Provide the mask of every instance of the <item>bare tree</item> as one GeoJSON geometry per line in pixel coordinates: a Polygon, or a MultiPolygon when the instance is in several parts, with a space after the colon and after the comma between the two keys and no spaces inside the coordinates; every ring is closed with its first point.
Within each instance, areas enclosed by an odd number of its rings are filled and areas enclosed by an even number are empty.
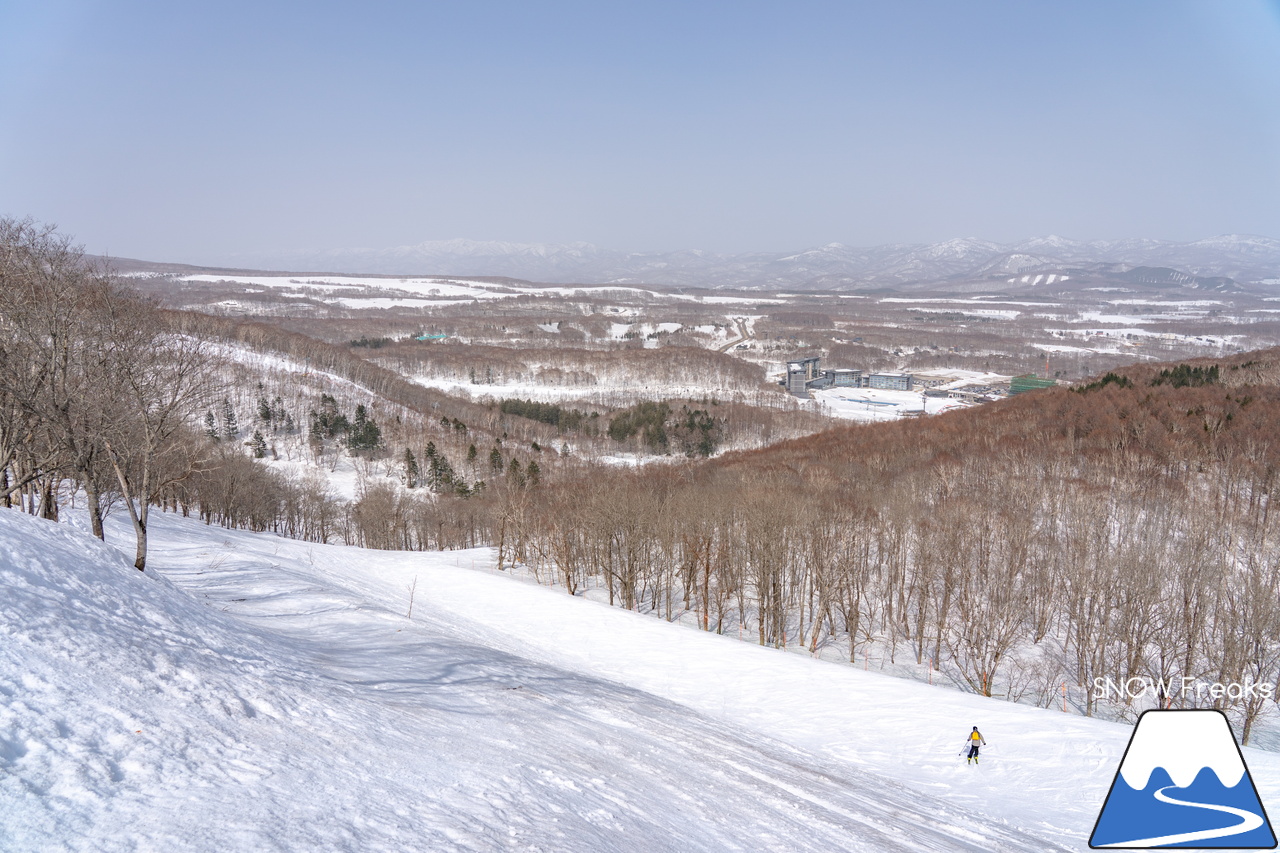
{"type": "Polygon", "coordinates": [[[193,442],[184,439],[209,400],[214,360],[201,340],[171,331],[159,309],[139,298],[111,300],[104,308],[103,322],[105,371],[120,405],[120,415],[103,444],[117,479],[136,537],[135,567],[144,571],[147,557],[149,510],[166,486],[189,475],[199,455],[193,442]]]}
{"type": "Polygon", "coordinates": [[[108,468],[103,463],[104,435],[117,416],[118,397],[112,393],[104,347],[110,346],[103,320],[113,303],[133,301],[111,278],[105,267],[89,264],[80,248],[51,226],[40,226],[31,221],[0,220],[0,461],[15,474],[0,485],[4,498],[25,484],[42,478],[46,492],[63,476],[72,477],[85,488],[93,533],[102,539],[100,497],[108,468]]]}

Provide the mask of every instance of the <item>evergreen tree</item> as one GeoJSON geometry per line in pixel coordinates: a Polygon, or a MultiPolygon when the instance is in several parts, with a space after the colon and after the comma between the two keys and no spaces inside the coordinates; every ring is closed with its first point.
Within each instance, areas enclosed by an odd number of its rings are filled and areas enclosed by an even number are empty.
{"type": "Polygon", "coordinates": [[[212,410],[208,410],[205,417],[205,434],[210,438],[216,441],[220,439],[217,427],[216,418],[212,410]]]}
{"type": "Polygon", "coordinates": [[[378,450],[381,445],[381,432],[375,421],[368,417],[367,409],[362,405],[357,405],[355,413],[355,418],[348,431],[347,442],[348,448],[353,452],[366,454],[378,450]]]}
{"type": "Polygon", "coordinates": [[[420,477],[420,470],[416,459],[411,449],[406,448],[404,454],[405,476],[405,480],[407,487],[411,489],[415,488],[419,485],[420,477]]]}
{"type": "Polygon", "coordinates": [[[649,401],[642,401],[634,406],[615,415],[609,425],[607,433],[614,441],[623,442],[638,436],[640,444],[660,453],[667,452],[668,438],[664,424],[671,413],[668,404],[649,401]]]}
{"type": "Polygon", "coordinates": [[[530,460],[526,470],[526,474],[528,481],[531,486],[537,486],[540,482],[540,469],[535,460],[530,460]]]}
{"type": "Polygon", "coordinates": [[[503,472],[504,464],[502,455],[496,444],[489,455],[489,461],[492,472],[499,475],[503,472]]]}
{"type": "Polygon", "coordinates": [[[526,484],[524,469],[516,458],[512,457],[508,468],[507,477],[512,486],[516,488],[524,488],[526,484]]]}
{"type": "Polygon", "coordinates": [[[345,434],[350,431],[351,425],[345,416],[339,412],[336,399],[329,394],[321,394],[320,411],[312,410],[310,414],[311,423],[310,432],[313,438],[317,440],[333,438],[340,434],[345,434]]]}
{"type": "Polygon", "coordinates": [[[239,429],[238,422],[235,410],[228,397],[223,399],[223,411],[222,415],[223,421],[223,437],[229,440],[238,437],[239,433],[239,429]]]}
{"type": "Polygon", "coordinates": [[[255,430],[249,445],[253,453],[254,458],[264,458],[266,455],[267,446],[263,435],[259,430],[255,430]]]}
{"type": "Polygon", "coordinates": [[[434,492],[442,492],[454,490],[456,475],[449,462],[444,456],[437,453],[430,458],[427,479],[428,485],[434,492]]]}

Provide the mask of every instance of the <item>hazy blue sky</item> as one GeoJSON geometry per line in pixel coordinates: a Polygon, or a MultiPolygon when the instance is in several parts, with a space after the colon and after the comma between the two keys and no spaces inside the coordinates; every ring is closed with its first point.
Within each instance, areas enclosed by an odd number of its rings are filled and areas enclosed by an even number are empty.
{"type": "Polygon", "coordinates": [[[93,251],[163,260],[218,263],[243,253],[310,248],[385,247],[453,237],[530,242],[588,241],[618,249],[786,250],[836,241],[859,245],[972,236],[1004,241],[1051,233],[1082,239],[1140,236],[1182,240],[1233,232],[1280,236],[1280,3],[1259,0],[1074,2],[661,2],[486,2],[174,2],[170,0],[0,0],[0,214],[54,221],[93,251]]]}

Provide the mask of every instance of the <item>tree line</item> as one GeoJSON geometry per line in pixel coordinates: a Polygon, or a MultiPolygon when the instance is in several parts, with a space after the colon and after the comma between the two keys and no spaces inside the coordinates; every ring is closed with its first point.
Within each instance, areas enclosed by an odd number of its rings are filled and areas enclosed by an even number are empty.
{"type": "Polygon", "coordinates": [[[93,534],[103,538],[102,519],[104,495],[126,507],[136,536],[135,566],[146,567],[149,510],[166,486],[187,476],[200,459],[193,449],[192,419],[209,398],[211,361],[199,340],[173,331],[155,305],[117,282],[106,268],[89,263],[80,248],[53,228],[28,220],[0,219],[0,501],[10,507],[17,498],[33,512],[56,518],[58,486],[69,480],[84,491],[93,534]]]}
{"type": "MultiPolygon", "coordinates": [[[[1158,680],[1185,676],[1210,682],[1280,683],[1280,518],[1270,510],[1280,484],[1280,389],[1257,379],[1274,375],[1280,356],[1273,350],[1249,369],[1237,364],[1126,372],[1131,381],[1102,384],[1083,394],[1053,388],[977,409],[912,422],[850,427],[689,467],[594,473],[586,482],[552,484],[536,498],[508,494],[495,527],[503,562],[524,564],[572,592],[599,585],[615,604],[672,619],[693,617],[703,630],[746,633],[761,644],[839,650],[852,661],[865,651],[938,669],[967,690],[1045,705],[1061,700],[1064,683],[1083,714],[1132,715],[1137,704],[1100,700],[1089,689],[1097,678],[1158,680]],[[1175,375],[1215,381],[1170,382],[1175,375]]],[[[1274,702],[1257,696],[1167,697],[1171,703],[1210,703],[1238,715],[1245,739],[1274,702]]]]}

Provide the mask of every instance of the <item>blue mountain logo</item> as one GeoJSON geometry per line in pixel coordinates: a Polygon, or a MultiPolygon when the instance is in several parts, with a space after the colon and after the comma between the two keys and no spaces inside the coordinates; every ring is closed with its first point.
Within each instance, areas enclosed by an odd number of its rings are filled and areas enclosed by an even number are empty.
{"type": "Polygon", "coordinates": [[[1140,717],[1088,843],[1091,848],[1154,849],[1188,847],[1215,849],[1274,849],[1278,843],[1225,714],[1215,710],[1150,710],[1140,717]]]}

